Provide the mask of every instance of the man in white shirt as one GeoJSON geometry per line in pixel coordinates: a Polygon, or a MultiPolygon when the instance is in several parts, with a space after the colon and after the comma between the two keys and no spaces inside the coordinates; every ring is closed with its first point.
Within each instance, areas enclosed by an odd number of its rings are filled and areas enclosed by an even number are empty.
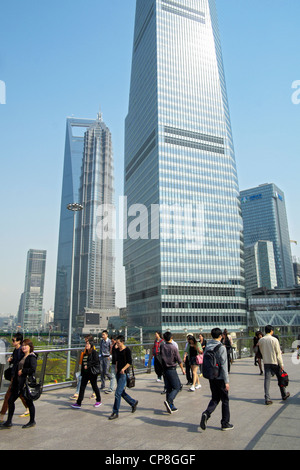
{"type": "Polygon", "coordinates": [[[273,337],[274,328],[270,325],[265,326],[265,336],[260,339],[258,343],[259,349],[262,355],[264,364],[264,371],[265,375],[264,380],[265,404],[268,405],[272,404],[269,391],[270,386],[270,382],[272,373],[276,375],[278,380],[278,384],[281,394],[283,400],[286,400],[290,396],[290,392],[286,392],[286,389],[280,385],[280,375],[283,368],[283,362],[279,342],[277,338],[273,337]]]}

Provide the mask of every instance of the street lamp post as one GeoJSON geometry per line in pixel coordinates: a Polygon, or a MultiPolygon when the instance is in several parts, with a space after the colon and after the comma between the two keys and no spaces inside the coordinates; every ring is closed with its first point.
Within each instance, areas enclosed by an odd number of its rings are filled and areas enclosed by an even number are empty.
{"type": "MultiPolygon", "coordinates": [[[[73,279],[74,263],[75,243],[75,239],[76,217],[76,213],[82,210],[83,206],[78,203],[71,203],[67,205],[67,209],[73,212],[73,226],[72,249],[71,271],[70,284],[70,302],[69,317],[68,340],[68,348],[71,349],[72,327],[72,319],[73,297],[73,279]]],[[[70,376],[71,351],[69,349],[68,353],[67,364],[67,372],[66,370],[67,380],[70,376]]]]}

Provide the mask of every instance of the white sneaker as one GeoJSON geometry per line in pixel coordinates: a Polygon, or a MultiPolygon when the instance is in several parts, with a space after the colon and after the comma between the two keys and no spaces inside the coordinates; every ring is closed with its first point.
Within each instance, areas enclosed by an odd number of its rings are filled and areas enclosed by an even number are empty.
{"type": "Polygon", "coordinates": [[[161,382],[162,380],[158,378],[157,377],[156,382],[161,382]]]}
{"type": "Polygon", "coordinates": [[[199,384],[194,388],[196,389],[200,389],[201,388],[201,384],[199,384]]]}
{"type": "Polygon", "coordinates": [[[189,390],[190,391],[195,391],[195,387],[192,385],[189,390]]]}

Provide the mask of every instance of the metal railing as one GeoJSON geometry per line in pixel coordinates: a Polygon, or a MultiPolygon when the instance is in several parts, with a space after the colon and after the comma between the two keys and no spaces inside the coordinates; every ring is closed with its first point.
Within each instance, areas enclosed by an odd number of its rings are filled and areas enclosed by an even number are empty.
{"type": "MultiPolygon", "coordinates": [[[[76,374],[78,373],[81,366],[79,365],[80,355],[83,350],[83,346],[73,348],[41,349],[35,348],[35,352],[38,356],[36,376],[43,386],[43,390],[48,390],[73,386],[76,386],[77,382],[76,374]],[[66,377],[68,358],[68,352],[71,352],[70,369],[70,376],[66,377]]],[[[146,373],[150,373],[153,367],[152,354],[153,342],[150,343],[126,344],[131,350],[135,372],[137,374],[146,373]]],[[[232,361],[245,357],[253,356],[253,337],[240,337],[235,339],[232,351],[232,361]]],[[[0,353],[0,397],[2,399],[10,383],[3,378],[4,371],[8,366],[6,359],[12,352],[0,353]]],[[[280,336],[280,342],[282,351],[287,351],[292,349],[297,339],[293,336],[280,336]]],[[[177,341],[181,357],[183,357],[186,341],[177,341]]]]}

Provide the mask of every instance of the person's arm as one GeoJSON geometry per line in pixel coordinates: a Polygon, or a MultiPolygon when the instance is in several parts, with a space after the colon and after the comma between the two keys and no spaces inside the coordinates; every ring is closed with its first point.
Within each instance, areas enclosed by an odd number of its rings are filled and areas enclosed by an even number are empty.
{"type": "Polygon", "coordinates": [[[275,340],[277,341],[274,341],[275,349],[276,354],[279,367],[282,369],[283,369],[284,365],[283,366],[283,361],[279,341],[275,340]]]}
{"type": "Polygon", "coordinates": [[[222,373],[223,378],[225,383],[225,388],[228,392],[229,388],[229,377],[228,373],[227,354],[226,347],[223,345],[222,345],[217,353],[218,353],[218,357],[220,365],[221,365],[222,373]]]}

